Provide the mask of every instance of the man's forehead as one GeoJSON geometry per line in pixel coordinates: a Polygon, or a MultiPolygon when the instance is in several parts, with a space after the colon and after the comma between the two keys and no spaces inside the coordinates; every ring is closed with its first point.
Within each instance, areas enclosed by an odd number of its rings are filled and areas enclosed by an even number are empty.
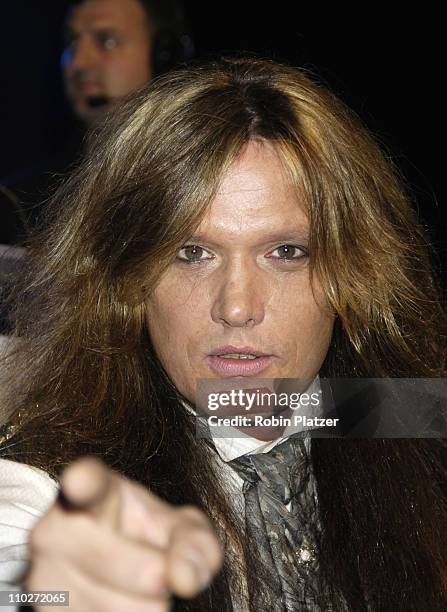
{"type": "Polygon", "coordinates": [[[68,16],[67,23],[67,28],[70,32],[91,29],[103,29],[112,28],[117,30],[126,28],[131,25],[142,24],[147,26],[147,16],[142,6],[138,0],[85,0],[75,7],[68,16]]]}
{"type": "Polygon", "coordinates": [[[230,236],[246,236],[258,233],[260,238],[266,234],[285,235],[291,232],[303,234],[307,232],[308,220],[304,204],[284,167],[276,148],[272,143],[254,141],[249,143],[232,164],[222,179],[216,194],[200,225],[200,229],[206,232],[219,233],[230,236]]]}
{"type": "Polygon", "coordinates": [[[218,239],[236,239],[257,242],[262,242],[278,240],[307,240],[309,232],[309,221],[306,211],[294,193],[282,196],[278,193],[271,192],[267,194],[260,192],[227,193],[217,196],[206,213],[194,235],[218,239]]]}
{"type": "Polygon", "coordinates": [[[290,179],[285,170],[284,164],[276,147],[273,143],[266,141],[259,141],[253,140],[248,143],[238,155],[222,178],[218,191],[219,196],[236,192],[243,192],[277,191],[289,191],[293,190],[290,179]]]}

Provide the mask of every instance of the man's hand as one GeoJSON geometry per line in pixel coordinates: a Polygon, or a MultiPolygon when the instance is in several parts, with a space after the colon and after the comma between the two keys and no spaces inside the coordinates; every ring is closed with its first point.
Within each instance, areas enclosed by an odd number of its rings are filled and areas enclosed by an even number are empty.
{"type": "MultiPolygon", "coordinates": [[[[65,503],[57,501],[31,531],[29,543],[31,566],[25,586],[28,591],[69,590],[70,612],[166,612],[170,607],[171,595],[187,598],[192,598],[208,585],[222,564],[222,550],[206,516],[194,507],[173,507],[159,499],[141,486],[118,475],[93,458],[84,458],[69,466],[62,476],[61,487],[65,503]]],[[[54,612],[54,607],[36,607],[41,612],[54,612]]]]}

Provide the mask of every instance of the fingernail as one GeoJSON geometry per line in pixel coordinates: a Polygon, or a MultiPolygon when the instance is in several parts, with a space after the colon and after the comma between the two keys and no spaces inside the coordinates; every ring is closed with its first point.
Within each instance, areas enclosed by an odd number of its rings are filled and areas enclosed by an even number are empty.
{"type": "Polygon", "coordinates": [[[184,560],[191,564],[194,568],[199,580],[200,588],[203,590],[210,584],[211,580],[211,573],[206,566],[203,557],[195,548],[189,548],[183,551],[182,558],[183,556],[184,560]]]}

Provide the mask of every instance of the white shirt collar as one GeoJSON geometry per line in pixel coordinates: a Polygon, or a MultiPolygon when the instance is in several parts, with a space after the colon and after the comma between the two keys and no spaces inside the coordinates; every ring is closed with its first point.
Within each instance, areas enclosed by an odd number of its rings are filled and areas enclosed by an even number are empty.
{"type": "MultiPolygon", "coordinates": [[[[227,463],[241,456],[248,454],[257,454],[266,453],[292,435],[301,432],[305,428],[300,424],[295,424],[292,418],[292,424],[286,428],[281,436],[275,440],[269,441],[262,441],[247,435],[240,431],[235,429],[235,436],[223,437],[213,436],[213,443],[219,455],[223,461],[227,463]]],[[[320,395],[320,408],[322,412],[321,399],[321,388],[319,376],[317,375],[311,384],[306,390],[306,394],[317,393],[320,395]]],[[[189,405],[184,403],[185,407],[195,414],[195,410],[189,405]]],[[[227,428],[230,430],[234,428],[227,428]]]]}

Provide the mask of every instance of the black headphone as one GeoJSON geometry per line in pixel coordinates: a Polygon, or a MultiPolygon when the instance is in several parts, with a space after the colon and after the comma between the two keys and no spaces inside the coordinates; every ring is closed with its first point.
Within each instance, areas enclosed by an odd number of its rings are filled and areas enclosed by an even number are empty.
{"type": "Polygon", "coordinates": [[[178,0],[139,0],[146,12],[152,33],[152,41],[151,60],[153,75],[158,76],[168,71],[177,65],[187,62],[193,58],[195,50],[193,40],[187,22],[182,3],[178,0]]]}

